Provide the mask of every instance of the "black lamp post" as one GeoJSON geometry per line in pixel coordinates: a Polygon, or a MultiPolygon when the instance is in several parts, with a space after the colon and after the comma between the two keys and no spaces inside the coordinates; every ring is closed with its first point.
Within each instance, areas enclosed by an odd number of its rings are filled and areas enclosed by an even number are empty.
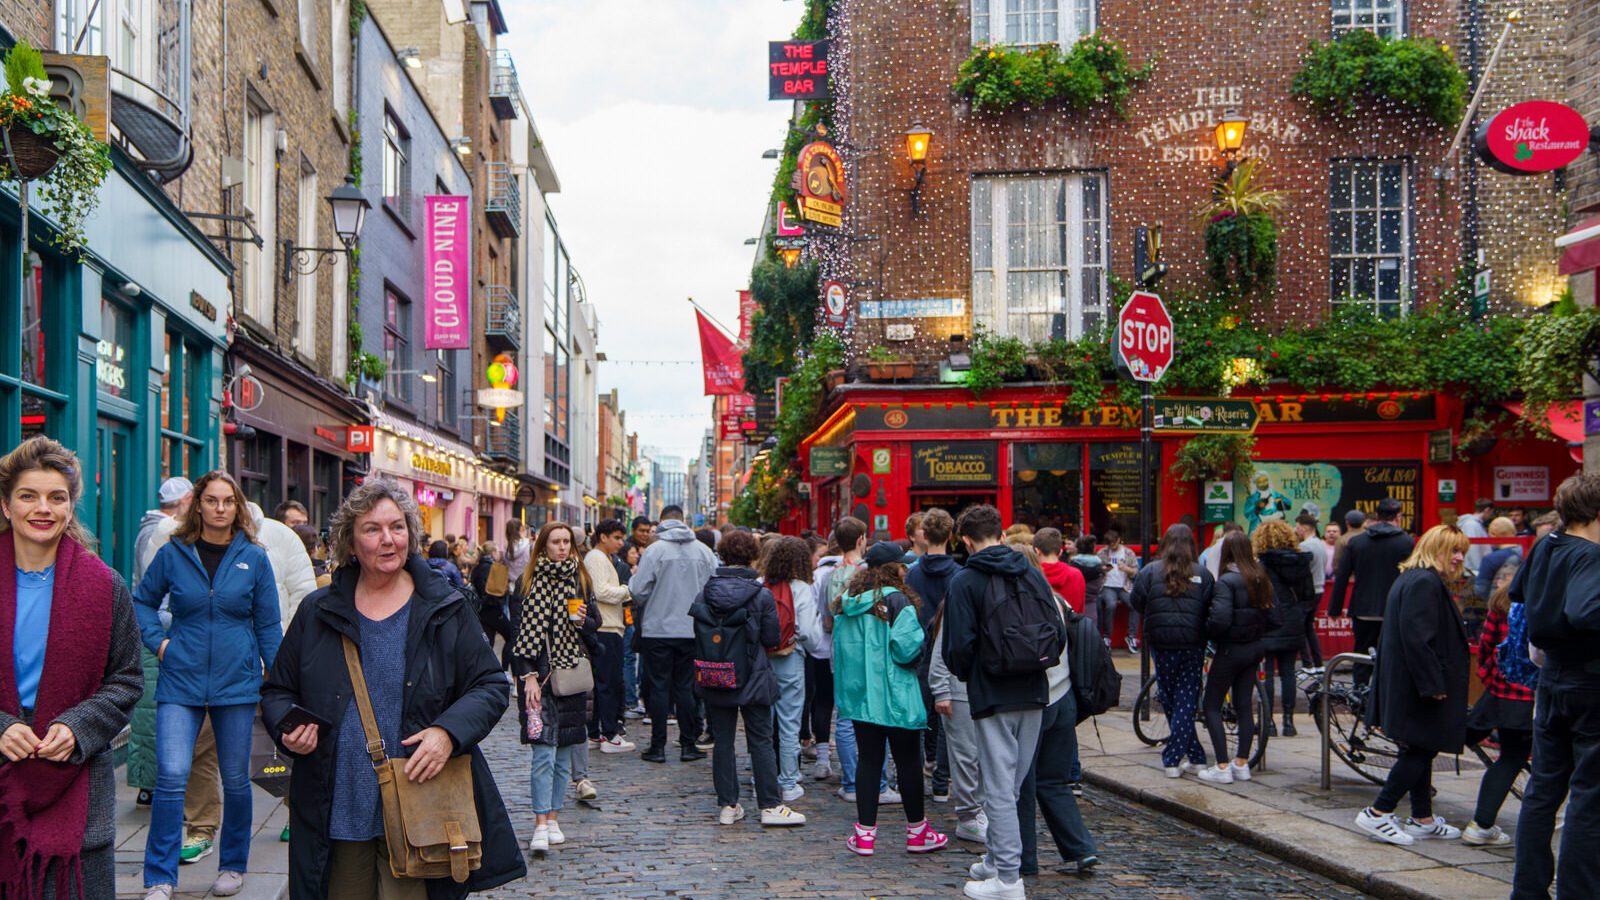
{"type": "Polygon", "coordinates": [[[324,263],[332,263],[340,253],[348,253],[361,231],[366,213],[372,206],[354,182],[354,176],[347,175],[344,183],[325,198],[332,211],[334,229],[341,242],[341,247],[328,248],[295,246],[292,240],[282,240],[283,258],[282,279],[285,284],[290,282],[293,274],[309,274],[324,263]]]}

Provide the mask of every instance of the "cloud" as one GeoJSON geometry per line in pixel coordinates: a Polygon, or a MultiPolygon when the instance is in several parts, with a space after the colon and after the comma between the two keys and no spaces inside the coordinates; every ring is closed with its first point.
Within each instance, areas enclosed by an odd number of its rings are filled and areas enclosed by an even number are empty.
{"type": "MultiPolygon", "coordinates": [[[[746,286],[754,250],[742,241],[757,234],[774,168],[760,153],[782,141],[788,105],[765,100],[766,41],[790,34],[801,4],[724,0],[507,0],[501,4],[512,32],[499,40],[514,54],[522,87],[564,190],[549,201],[564,241],[600,318],[600,348],[613,360],[699,360],[693,313],[685,298],[692,296],[731,328],[737,324],[737,291],[746,286]]],[[[713,424],[698,365],[651,366],[601,363],[600,389],[616,387],[642,442],[674,455],[696,456],[704,429],[713,424]]]]}

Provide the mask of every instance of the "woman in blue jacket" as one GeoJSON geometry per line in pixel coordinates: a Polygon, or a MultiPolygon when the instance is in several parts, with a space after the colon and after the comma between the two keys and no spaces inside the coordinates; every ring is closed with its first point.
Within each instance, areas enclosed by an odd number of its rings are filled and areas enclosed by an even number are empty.
{"type": "Polygon", "coordinates": [[[209,714],[215,735],[224,799],[218,876],[211,892],[228,897],[241,889],[248,860],[252,807],[249,762],[255,707],[259,703],[264,668],[270,668],[281,641],[278,596],[267,553],[255,540],[255,525],[237,481],[221,470],[208,473],[195,484],[195,500],[168,544],[159,550],[135,591],[135,609],[144,645],[162,661],[157,691],[157,781],[146,848],[144,878],[147,900],[170,900],[176,881],[183,830],[183,803],[195,742],[204,718],[209,714]],[[163,628],[158,612],[163,597],[169,597],[171,627],[163,628]]]}

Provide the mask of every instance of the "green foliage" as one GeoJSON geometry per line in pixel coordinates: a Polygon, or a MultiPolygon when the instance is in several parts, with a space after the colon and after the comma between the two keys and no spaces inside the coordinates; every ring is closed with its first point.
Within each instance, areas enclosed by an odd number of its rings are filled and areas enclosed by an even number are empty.
{"type": "Polygon", "coordinates": [[[998,114],[1018,104],[1042,105],[1056,100],[1078,111],[1105,101],[1120,115],[1125,115],[1125,104],[1135,85],[1146,79],[1154,68],[1153,58],[1135,70],[1121,45],[1099,33],[1088,34],[1064,51],[1055,43],[1026,49],[1001,45],[975,47],[968,59],[961,64],[951,90],[970,99],[975,110],[998,114]]]}
{"type": "Polygon", "coordinates": [[[1287,193],[1283,191],[1263,189],[1256,181],[1260,174],[1260,159],[1252,157],[1236,165],[1226,180],[1218,181],[1214,186],[1211,199],[1197,211],[1196,217],[1201,220],[1207,220],[1226,215],[1241,215],[1270,214],[1279,209],[1287,199],[1287,193]]]}
{"type": "Polygon", "coordinates": [[[877,344],[870,348],[865,355],[870,362],[885,363],[903,361],[904,355],[881,344],[877,344]]]}
{"type": "Polygon", "coordinates": [[[1248,476],[1253,469],[1251,459],[1255,443],[1254,434],[1198,434],[1184,441],[1176,452],[1171,472],[1180,487],[1187,481],[1227,479],[1248,476]]]}
{"type": "Polygon", "coordinates": [[[8,89],[19,96],[26,93],[24,83],[27,79],[45,80],[47,76],[42,59],[41,53],[25,41],[19,41],[5,55],[3,65],[8,89]]]}
{"type": "Polygon", "coordinates": [[[777,443],[770,458],[784,464],[798,452],[801,441],[809,434],[818,413],[827,394],[826,387],[827,373],[844,366],[845,347],[838,337],[831,334],[822,334],[810,346],[808,356],[794,369],[783,395],[783,407],[779,414],[774,431],[777,443]]]}
{"type": "Polygon", "coordinates": [[[987,391],[997,388],[1007,380],[1021,379],[1025,373],[1030,348],[1018,337],[999,337],[978,328],[969,348],[971,364],[964,383],[979,398],[987,391]]]}
{"type": "Polygon", "coordinates": [[[1208,275],[1215,289],[1244,297],[1258,294],[1271,295],[1276,285],[1277,230],[1274,220],[1265,213],[1238,214],[1224,213],[1211,220],[1205,228],[1204,241],[1208,275]]]}
{"type": "Polygon", "coordinates": [[[1435,38],[1381,38],[1366,30],[1353,30],[1324,46],[1312,41],[1292,82],[1291,91],[1320,114],[1354,116],[1365,102],[1386,101],[1423,116],[1446,128],[1456,126],[1464,112],[1467,82],[1449,47],[1435,38]]]}
{"type": "Polygon", "coordinates": [[[1581,374],[1594,371],[1595,360],[1600,354],[1600,308],[1586,307],[1563,314],[1554,311],[1534,316],[1526,321],[1526,326],[1517,345],[1518,378],[1530,416],[1535,422],[1544,421],[1543,412],[1551,406],[1582,395],[1581,374]]]}
{"type": "Polygon", "coordinates": [[[752,299],[759,305],[752,323],[751,342],[743,357],[746,387],[752,393],[770,389],[778,377],[790,375],[799,361],[802,348],[811,344],[815,334],[815,313],[818,300],[818,271],[815,264],[803,264],[790,269],[777,260],[767,260],[755,266],[751,282],[752,299]]]}
{"type": "Polygon", "coordinates": [[[358,37],[360,28],[368,13],[365,0],[351,0],[349,15],[349,26],[351,38],[358,37]]]}

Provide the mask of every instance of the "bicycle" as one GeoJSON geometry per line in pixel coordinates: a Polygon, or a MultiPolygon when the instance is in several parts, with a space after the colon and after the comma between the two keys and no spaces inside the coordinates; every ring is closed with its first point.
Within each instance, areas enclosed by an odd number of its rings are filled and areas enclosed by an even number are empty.
{"type": "MultiPolygon", "coordinates": [[[[1148,746],[1158,746],[1170,739],[1170,724],[1167,717],[1167,705],[1153,675],[1142,687],[1133,705],[1133,723],[1136,736],[1148,746]]],[[[1248,766],[1258,768],[1265,753],[1268,737],[1266,727],[1269,707],[1267,689],[1258,669],[1255,691],[1254,716],[1256,720],[1255,740],[1248,766]]],[[[1231,744],[1237,741],[1238,719],[1231,693],[1223,700],[1222,715],[1225,730],[1231,744]]],[[[1206,672],[1210,667],[1212,650],[1208,646],[1205,664],[1206,672]]]]}

